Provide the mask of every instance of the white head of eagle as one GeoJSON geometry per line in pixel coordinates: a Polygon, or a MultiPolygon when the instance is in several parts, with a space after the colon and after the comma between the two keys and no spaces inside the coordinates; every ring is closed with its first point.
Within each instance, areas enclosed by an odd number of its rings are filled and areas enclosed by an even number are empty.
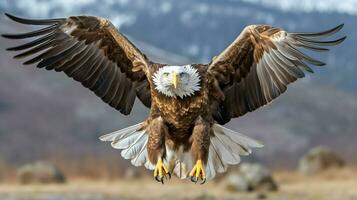
{"type": "Polygon", "coordinates": [[[192,96],[195,92],[200,90],[201,87],[200,84],[201,77],[197,70],[190,65],[183,66],[165,66],[161,68],[155,73],[153,77],[153,81],[155,85],[156,90],[165,95],[169,97],[174,97],[174,98],[178,97],[182,98],[192,96]]]}

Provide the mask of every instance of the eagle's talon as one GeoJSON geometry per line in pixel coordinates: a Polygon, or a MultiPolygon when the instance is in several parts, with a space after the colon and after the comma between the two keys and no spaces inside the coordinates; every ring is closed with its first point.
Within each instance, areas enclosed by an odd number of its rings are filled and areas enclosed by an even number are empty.
{"type": "Polygon", "coordinates": [[[164,175],[164,176],[166,180],[170,180],[171,178],[171,173],[169,172],[164,175]]]}
{"type": "Polygon", "coordinates": [[[206,178],[202,178],[201,181],[200,185],[201,183],[201,185],[205,184],[207,179],[206,178]]]}
{"type": "Polygon", "coordinates": [[[196,184],[200,181],[201,183],[199,184],[204,184],[206,181],[206,177],[203,165],[201,160],[198,160],[193,168],[190,173],[190,175],[191,181],[195,183],[196,184]]]}
{"type": "Polygon", "coordinates": [[[191,178],[190,176],[191,182],[196,183],[196,181],[197,181],[195,176],[191,176],[191,178]]]}
{"type": "Polygon", "coordinates": [[[154,176],[155,180],[162,183],[163,185],[164,183],[164,177],[167,181],[168,180],[167,176],[168,176],[170,180],[171,178],[171,174],[170,174],[168,169],[164,163],[163,163],[162,159],[158,159],[156,166],[154,170],[154,176]]]}
{"type": "Polygon", "coordinates": [[[155,179],[157,182],[161,182],[160,178],[157,176],[155,176],[155,179]]]}
{"type": "Polygon", "coordinates": [[[162,177],[156,176],[155,179],[157,182],[164,184],[164,178],[162,177]]]}

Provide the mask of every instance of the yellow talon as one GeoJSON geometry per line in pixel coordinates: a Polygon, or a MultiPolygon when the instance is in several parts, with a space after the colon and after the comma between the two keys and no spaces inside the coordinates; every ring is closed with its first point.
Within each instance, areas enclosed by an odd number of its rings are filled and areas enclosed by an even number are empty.
{"type": "Polygon", "coordinates": [[[164,183],[163,179],[168,175],[169,179],[171,178],[171,174],[170,174],[168,169],[166,165],[163,162],[161,158],[159,158],[157,162],[156,166],[154,170],[154,176],[157,181],[162,183],[163,185],[164,183]]]}
{"type": "Polygon", "coordinates": [[[201,180],[201,184],[204,184],[206,181],[206,175],[204,170],[204,166],[203,165],[202,160],[197,160],[196,164],[195,165],[191,171],[190,173],[191,181],[196,183],[200,180],[201,180]]]}

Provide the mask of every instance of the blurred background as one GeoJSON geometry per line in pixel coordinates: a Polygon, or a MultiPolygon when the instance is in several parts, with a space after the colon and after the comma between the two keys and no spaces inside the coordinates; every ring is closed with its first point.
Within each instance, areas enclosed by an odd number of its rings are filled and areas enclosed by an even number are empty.
{"type": "Polygon", "coordinates": [[[138,123],[146,118],[148,110],[137,101],[131,116],[124,116],[105,104],[91,92],[62,74],[20,65],[22,61],[12,60],[13,53],[4,51],[7,47],[16,46],[15,42],[0,38],[0,199],[93,199],[97,200],[120,199],[172,199],[173,193],[177,199],[255,199],[260,198],[283,199],[357,199],[357,156],[357,59],[356,55],[357,33],[357,0],[179,0],[35,0],[0,0],[0,33],[26,32],[30,28],[11,22],[4,16],[5,12],[28,18],[55,18],[73,15],[94,15],[107,18],[136,45],[154,61],[172,64],[207,63],[233,41],[245,26],[252,24],[269,24],[291,31],[319,31],[331,28],[341,23],[346,23],[340,36],[347,35],[347,40],[327,53],[311,55],[326,62],[327,66],[314,68],[315,72],[289,87],[288,91],[270,105],[232,121],[226,126],[262,141],[266,147],[254,151],[253,155],[242,159],[245,164],[240,167],[232,167],[229,173],[204,186],[194,186],[188,181],[172,180],[162,187],[151,180],[151,174],[140,168],[131,167],[129,162],[120,157],[120,152],[111,148],[109,144],[99,142],[98,137],[103,134],[138,123]]]}

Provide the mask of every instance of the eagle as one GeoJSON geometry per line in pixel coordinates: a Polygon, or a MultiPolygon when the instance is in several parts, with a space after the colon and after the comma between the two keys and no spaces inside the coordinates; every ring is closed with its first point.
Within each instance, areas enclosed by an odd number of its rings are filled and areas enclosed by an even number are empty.
{"type": "Polygon", "coordinates": [[[123,158],[130,159],[133,166],[143,166],[154,171],[154,178],[162,183],[174,174],[180,178],[186,178],[196,183],[204,183],[219,173],[226,172],[228,165],[239,164],[241,156],[249,155],[253,148],[259,148],[263,146],[260,142],[223,126],[233,118],[237,118],[268,104],[287,90],[288,85],[305,76],[305,72],[312,72],[311,65],[322,66],[326,64],[311,57],[300,50],[327,51],[328,46],[336,45],[344,41],[346,37],[335,39],[323,39],[334,34],[342,29],[343,24],[326,31],[312,33],[306,32],[288,32],[283,29],[267,25],[247,25],[233,42],[207,64],[190,64],[179,66],[153,62],[122,34],[116,28],[109,20],[94,16],[72,16],[67,18],[47,19],[28,19],[6,14],[12,20],[21,24],[42,26],[40,28],[26,33],[14,34],[3,34],[2,36],[9,39],[26,39],[27,43],[6,49],[10,51],[22,51],[13,58],[28,58],[23,65],[37,64],[38,68],[64,73],[92,91],[106,103],[125,115],[129,115],[137,98],[151,110],[146,120],[140,123],[100,137],[101,140],[111,142],[111,146],[120,150],[123,158]]]}

